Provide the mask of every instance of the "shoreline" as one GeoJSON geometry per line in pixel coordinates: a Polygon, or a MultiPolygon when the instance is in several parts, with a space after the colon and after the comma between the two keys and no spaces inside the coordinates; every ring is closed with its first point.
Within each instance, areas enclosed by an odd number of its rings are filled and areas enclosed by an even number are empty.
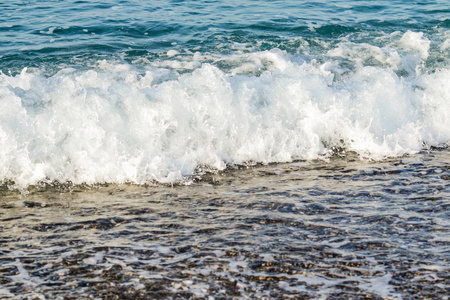
{"type": "Polygon", "coordinates": [[[148,299],[157,297],[204,298],[212,297],[238,299],[259,297],[280,298],[318,298],[367,297],[374,299],[395,299],[415,296],[437,298],[445,294],[449,287],[450,256],[445,251],[448,247],[448,214],[450,178],[449,151],[435,151],[430,153],[370,164],[340,160],[329,163],[309,163],[302,162],[272,165],[227,172],[189,186],[162,186],[148,187],[125,185],[60,193],[52,191],[35,192],[15,199],[2,198],[0,206],[0,259],[0,273],[3,279],[0,294],[4,297],[95,298],[110,299],[117,297],[148,299]]]}

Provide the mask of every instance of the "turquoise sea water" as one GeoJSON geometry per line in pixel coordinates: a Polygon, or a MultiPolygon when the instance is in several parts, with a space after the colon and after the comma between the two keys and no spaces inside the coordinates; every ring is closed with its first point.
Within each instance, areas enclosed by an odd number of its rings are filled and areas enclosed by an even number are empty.
{"type": "Polygon", "coordinates": [[[398,31],[404,33],[408,31],[423,32],[432,42],[432,49],[446,40],[450,25],[448,1],[245,1],[68,1],[12,1],[0,4],[2,17],[0,22],[0,65],[3,72],[32,66],[40,68],[58,65],[84,65],[90,60],[115,58],[129,62],[141,58],[155,59],[169,50],[176,50],[183,54],[194,52],[217,54],[263,51],[278,48],[293,53],[319,55],[326,51],[320,43],[331,43],[330,48],[343,39],[379,45],[376,40],[398,31]],[[310,49],[301,48],[306,40],[310,45],[310,49]]]}
{"type": "Polygon", "coordinates": [[[228,1],[10,0],[0,2],[0,299],[426,299],[447,299],[450,294],[450,214],[450,4],[447,0],[427,1],[266,1],[254,0],[228,1]]]}

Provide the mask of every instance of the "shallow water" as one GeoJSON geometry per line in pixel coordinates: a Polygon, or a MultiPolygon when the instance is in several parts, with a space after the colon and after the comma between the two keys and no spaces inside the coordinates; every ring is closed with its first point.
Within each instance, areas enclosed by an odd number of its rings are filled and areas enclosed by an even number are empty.
{"type": "Polygon", "coordinates": [[[450,151],[434,150],[415,155],[373,163],[350,158],[334,158],[330,161],[302,161],[226,171],[220,174],[211,174],[191,185],[155,186],[115,185],[92,187],[73,186],[71,191],[41,188],[24,195],[4,189],[0,205],[0,294],[3,298],[24,299],[78,299],[82,298],[115,299],[131,298],[142,299],[164,298],[229,299],[281,298],[324,299],[445,299],[450,291],[449,215],[450,195],[450,151]]]}
{"type": "Polygon", "coordinates": [[[445,299],[450,293],[449,273],[450,87],[450,9],[447,0],[429,1],[380,0],[376,1],[259,1],[173,0],[169,1],[105,0],[13,0],[0,2],[0,298],[29,299],[217,298],[222,299],[288,298],[313,299],[445,299]]]}

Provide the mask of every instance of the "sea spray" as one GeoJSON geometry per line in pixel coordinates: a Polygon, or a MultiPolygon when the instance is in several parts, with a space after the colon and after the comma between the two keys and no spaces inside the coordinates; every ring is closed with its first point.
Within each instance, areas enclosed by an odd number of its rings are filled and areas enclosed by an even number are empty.
{"type": "Polygon", "coordinates": [[[10,180],[20,187],[47,181],[69,181],[77,184],[107,182],[123,183],[175,182],[193,174],[200,165],[220,171],[228,166],[252,163],[285,162],[302,159],[328,158],[336,148],[355,152],[362,158],[375,160],[417,152],[425,146],[444,146],[450,141],[450,125],[448,116],[450,112],[449,90],[450,70],[445,68],[431,72],[424,70],[430,43],[420,34],[408,32],[398,39],[399,48],[379,47],[363,43],[341,42],[324,54],[311,58],[276,49],[220,57],[221,64],[188,57],[174,57],[138,66],[131,64],[103,61],[88,69],[64,68],[52,75],[46,75],[37,69],[24,69],[17,75],[0,74],[0,136],[1,152],[0,179],[10,180]],[[190,70],[176,68],[191,60],[190,70]]]}

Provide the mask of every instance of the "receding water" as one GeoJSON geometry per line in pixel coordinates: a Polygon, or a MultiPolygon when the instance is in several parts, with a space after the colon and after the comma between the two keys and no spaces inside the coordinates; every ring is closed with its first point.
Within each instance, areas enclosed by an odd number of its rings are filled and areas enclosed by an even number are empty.
{"type": "Polygon", "coordinates": [[[25,196],[10,193],[1,200],[0,230],[1,295],[29,299],[122,299],[187,298],[210,299],[300,298],[305,299],[445,299],[450,289],[449,215],[450,155],[449,151],[432,151],[427,153],[376,163],[365,163],[358,160],[337,158],[329,162],[317,161],[270,165],[209,175],[203,180],[188,186],[153,186],[107,185],[88,188],[74,187],[59,194],[56,188],[40,188],[25,196]]]}

